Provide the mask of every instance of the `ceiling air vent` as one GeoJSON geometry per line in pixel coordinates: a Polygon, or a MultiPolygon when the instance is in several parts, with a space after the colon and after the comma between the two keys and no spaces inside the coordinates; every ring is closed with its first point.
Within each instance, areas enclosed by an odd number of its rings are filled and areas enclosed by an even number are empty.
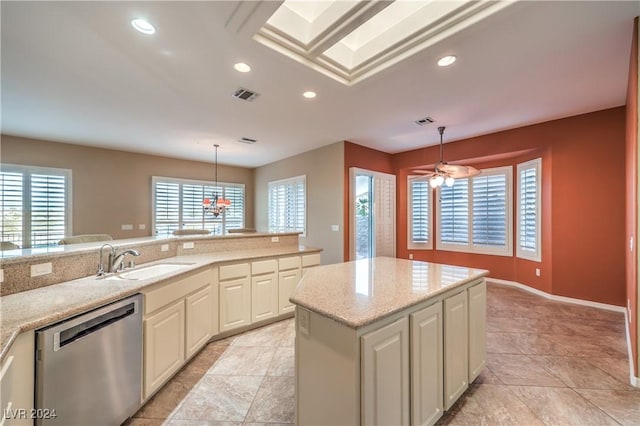
{"type": "Polygon", "coordinates": [[[434,121],[435,120],[430,117],[425,117],[425,118],[415,121],[414,123],[420,126],[424,126],[430,124],[432,124],[434,121]]]}
{"type": "Polygon", "coordinates": [[[233,97],[241,100],[250,101],[254,100],[255,98],[259,96],[259,94],[253,91],[247,89],[241,88],[239,88],[234,92],[233,97]]]}
{"type": "Polygon", "coordinates": [[[247,144],[253,144],[257,142],[257,140],[255,139],[245,137],[241,137],[238,141],[239,142],[247,144]]]}

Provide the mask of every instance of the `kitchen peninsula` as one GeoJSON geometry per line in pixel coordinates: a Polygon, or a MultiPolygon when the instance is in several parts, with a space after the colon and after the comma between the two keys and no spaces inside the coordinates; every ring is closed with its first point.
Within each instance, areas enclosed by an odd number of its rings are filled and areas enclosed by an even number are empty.
{"type": "Polygon", "coordinates": [[[453,404],[479,374],[485,364],[486,287],[484,278],[489,271],[463,267],[381,257],[313,268],[304,275],[290,300],[296,305],[296,424],[368,425],[389,424],[400,425],[434,424],[453,404]]]}

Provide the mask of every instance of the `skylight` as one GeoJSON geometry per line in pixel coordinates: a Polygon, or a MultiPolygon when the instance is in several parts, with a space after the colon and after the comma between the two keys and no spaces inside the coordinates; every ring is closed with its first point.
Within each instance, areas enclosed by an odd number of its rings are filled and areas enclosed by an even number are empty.
{"type": "Polygon", "coordinates": [[[468,0],[383,1],[373,2],[364,0],[344,1],[286,0],[276,11],[253,38],[258,41],[347,85],[352,85],[414,54],[510,5],[514,1],[468,0]]]}

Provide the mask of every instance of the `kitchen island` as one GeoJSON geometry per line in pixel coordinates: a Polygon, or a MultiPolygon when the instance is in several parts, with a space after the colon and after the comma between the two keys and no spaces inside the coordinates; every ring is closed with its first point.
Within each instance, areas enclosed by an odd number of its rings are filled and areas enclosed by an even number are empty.
{"type": "Polygon", "coordinates": [[[433,424],[450,408],[485,366],[486,288],[484,278],[489,271],[463,267],[381,257],[318,267],[306,272],[290,300],[296,305],[296,423],[307,425],[383,425],[433,424]]]}

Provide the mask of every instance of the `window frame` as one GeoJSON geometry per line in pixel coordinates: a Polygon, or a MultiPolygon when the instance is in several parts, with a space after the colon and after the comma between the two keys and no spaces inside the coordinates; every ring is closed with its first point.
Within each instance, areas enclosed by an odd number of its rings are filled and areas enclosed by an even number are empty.
{"type": "MultiPolygon", "coordinates": [[[[72,190],[73,174],[72,169],[3,163],[0,166],[0,172],[13,173],[19,173],[23,175],[22,186],[22,237],[20,249],[34,249],[32,242],[32,211],[31,176],[36,174],[64,176],[65,182],[65,191],[64,234],[62,238],[73,235],[72,224],[73,226],[73,209],[72,190]]],[[[44,247],[51,247],[57,244],[49,244],[44,247]]],[[[35,247],[36,250],[41,247],[35,247]]]]}
{"type": "Polygon", "coordinates": [[[433,189],[429,184],[429,178],[421,175],[407,175],[407,248],[413,250],[428,250],[433,249],[433,189]],[[423,243],[413,241],[412,237],[413,233],[413,192],[412,183],[417,181],[426,183],[427,189],[427,230],[428,236],[427,241],[423,243]]]}
{"type": "Polygon", "coordinates": [[[504,166],[482,169],[479,176],[461,179],[456,179],[456,182],[463,180],[468,181],[467,237],[467,243],[463,244],[442,242],[441,221],[442,221],[441,208],[441,187],[437,187],[434,207],[437,211],[438,217],[435,224],[436,234],[436,249],[443,251],[461,252],[475,254],[503,256],[513,256],[513,166],[504,166]],[[477,245],[473,243],[473,178],[495,175],[506,174],[505,202],[506,208],[505,239],[505,245],[500,247],[495,247],[484,245],[477,245]]]}
{"type": "MultiPolygon", "coordinates": [[[[179,208],[178,217],[178,229],[191,229],[182,227],[185,221],[183,218],[182,193],[182,185],[199,185],[217,187],[225,188],[229,187],[242,188],[243,201],[242,218],[242,229],[246,224],[246,186],[244,183],[218,182],[213,181],[192,179],[157,176],[152,176],[151,201],[152,208],[151,212],[152,216],[152,236],[167,236],[171,234],[165,234],[157,235],[156,231],[158,223],[156,219],[156,183],[162,183],[179,184],[179,197],[178,204],[179,208]]],[[[222,227],[222,231],[221,235],[227,234],[227,222],[226,213],[219,216],[222,227]]],[[[203,228],[206,222],[202,221],[203,228]]],[[[189,221],[192,224],[198,222],[189,221]]]]}
{"type": "Polygon", "coordinates": [[[516,233],[516,257],[519,258],[538,262],[542,262],[542,241],[541,237],[542,217],[542,158],[540,157],[521,163],[517,164],[516,207],[517,214],[516,233]],[[521,206],[521,199],[522,195],[520,190],[521,176],[521,171],[532,168],[536,170],[536,249],[534,253],[530,250],[522,248],[520,244],[521,206]]]}
{"type": "Polygon", "coordinates": [[[268,200],[267,213],[267,224],[269,232],[301,232],[300,237],[306,237],[307,233],[308,193],[306,174],[285,178],[267,182],[267,196],[268,200]],[[287,229],[273,229],[271,223],[272,199],[271,195],[273,187],[294,183],[298,183],[302,181],[304,192],[304,201],[303,205],[304,211],[302,216],[303,218],[303,230],[301,231],[294,229],[287,230],[287,229]]]}

